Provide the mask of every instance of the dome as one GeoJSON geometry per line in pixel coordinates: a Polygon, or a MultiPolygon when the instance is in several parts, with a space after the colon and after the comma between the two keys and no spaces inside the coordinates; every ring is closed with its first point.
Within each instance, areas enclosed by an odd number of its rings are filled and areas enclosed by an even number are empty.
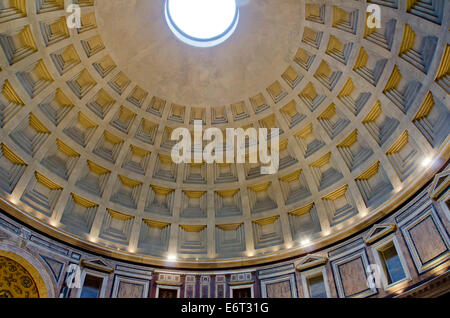
{"type": "Polygon", "coordinates": [[[260,264],[293,258],[341,241],[365,229],[401,206],[442,168],[449,158],[449,81],[450,50],[448,40],[449,5],[444,1],[435,0],[433,10],[424,9],[421,1],[396,0],[335,1],[279,0],[237,1],[236,13],[220,35],[227,38],[211,47],[191,46],[178,38],[166,21],[166,1],[118,0],[72,1],[80,7],[80,26],[71,29],[66,22],[78,11],[64,12],[64,1],[42,1],[0,7],[0,53],[1,80],[0,109],[0,192],[2,208],[17,219],[55,239],[104,255],[137,263],[187,268],[227,268],[260,264]],[[180,126],[192,131],[197,120],[206,128],[279,128],[279,169],[275,174],[263,175],[259,163],[174,163],[170,153],[175,143],[169,136],[180,126]],[[367,10],[369,4],[381,10],[379,26],[367,10]]]}

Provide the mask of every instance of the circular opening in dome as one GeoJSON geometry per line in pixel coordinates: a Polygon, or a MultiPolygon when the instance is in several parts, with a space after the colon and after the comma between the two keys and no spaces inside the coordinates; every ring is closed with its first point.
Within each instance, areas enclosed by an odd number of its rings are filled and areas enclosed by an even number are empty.
{"type": "Polygon", "coordinates": [[[236,0],[166,0],[165,11],[166,20],[172,32],[182,41],[190,45],[198,47],[210,47],[218,45],[227,40],[234,32],[237,26],[239,19],[239,9],[236,4],[236,0]]]}

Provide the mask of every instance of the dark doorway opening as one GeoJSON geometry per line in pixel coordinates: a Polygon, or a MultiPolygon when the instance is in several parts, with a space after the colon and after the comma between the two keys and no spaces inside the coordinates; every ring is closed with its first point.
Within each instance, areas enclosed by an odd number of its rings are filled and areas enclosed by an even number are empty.
{"type": "Polygon", "coordinates": [[[160,288],[159,290],[159,294],[158,298],[177,298],[177,290],[170,289],[166,289],[160,288]]]}
{"type": "Polygon", "coordinates": [[[251,298],[251,288],[243,288],[239,289],[234,289],[233,292],[233,298],[241,299],[242,298],[251,298]]]}

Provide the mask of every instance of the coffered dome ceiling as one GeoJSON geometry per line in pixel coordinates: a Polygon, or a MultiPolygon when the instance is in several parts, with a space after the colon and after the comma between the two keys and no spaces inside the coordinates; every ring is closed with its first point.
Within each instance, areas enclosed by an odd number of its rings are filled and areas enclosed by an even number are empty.
{"type": "Polygon", "coordinates": [[[263,0],[256,4],[243,6],[240,11],[239,25],[232,37],[220,46],[206,49],[189,46],[177,39],[167,26],[164,14],[164,1],[154,1],[128,0],[116,1],[100,0],[96,6],[97,23],[103,40],[118,66],[128,75],[149,92],[178,104],[189,106],[218,106],[230,104],[256,94],[263,88],[269,86],[274,79],[273,74],[280,74],[290,65],[298,47],[297,43],[298,31],[302,25],[301,12],[301,2],[294,0],[283,0],[279,1],[263,0]]]}
{"type": "Polygon", "coordinates": [[[450,7],[445,0],[422,1],[388,0],[357,1],[256,0],[240,1],[240,21],[235,33],[223,44],[210,48],[191,47],[178,40],[167,26],[164,16],[164,1],[124,0],[4,1],[0,7],[0,76],[2,87],[0,98],[0,192],[3,209],[40,230],[65,241],[99,253],[143,263],[184,267],[227,267],[262,263],[305,253],[338,241],[372,224],[395,209],[424,184],[448,159],[450,68],[449,23],[450,7]],[[274,175],[261,175],[257,164],[174,164],[170,159],[172,129],[182,126],[192,130],[194,119],[204,120],[206,127],[281,128],[280,171],[274,175]],[[81,5],[81,29],[67,29],[64,6],[73,3],[81,5]],[[379,4],[381,9],[381,28],[368,28],[365,20],[367,4],[379,4]]]}

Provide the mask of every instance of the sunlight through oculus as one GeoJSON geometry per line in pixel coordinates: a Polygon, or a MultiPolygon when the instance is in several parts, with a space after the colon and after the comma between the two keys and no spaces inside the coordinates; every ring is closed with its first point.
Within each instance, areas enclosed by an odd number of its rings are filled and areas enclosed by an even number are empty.
{"type": "Polygon", "coordinates": [[[190,45],[198,47],[210,47],[215,46],[224,42],[232,35],[236,28],[239,20],[239,9],[236,4],[236,0],[166,0],[165,11],[166,20],[172,32],[182,41],[190,45]]]}

